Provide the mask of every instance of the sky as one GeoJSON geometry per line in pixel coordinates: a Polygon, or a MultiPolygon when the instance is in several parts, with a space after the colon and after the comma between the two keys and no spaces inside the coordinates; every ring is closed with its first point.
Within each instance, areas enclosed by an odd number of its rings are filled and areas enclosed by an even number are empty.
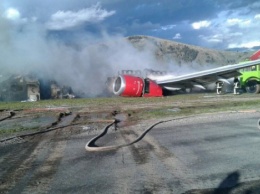
{"type": "Polygon", "coordinates": [[[103,96],[106,81],[107,77],[117,75],[119,71],[128,69],[137,70],[152,69],[166,71],[187,73],[191,68],[181,68],[173,61],[159,66],[153,52],[153,48],[150,44],[149,48],[141,52],[132,46],[124,37],[136,35],[145,35],[208,48],[223,50],[242,47],[251,48],[260,45],[260,36],[259,32],[260,20],[260,2],[256,0],[236,0],[232,1],[224,0],[104,0],[97,1],[89,0],[0,0],[0,79],[5,72],[17,74],[24,74],[33,72],[45,78],[54,79],[59,83],[71,86],[74,90],[83,91],[87,97],[103,96]]]}
{"type": "Polygon", "coordinates": [[[73,38],[79,34],[91,34],[96,36],[105,33],[112,35],[130,36],[135,35],[147,35],[194,45],[218,49],[226,49],[244,47],[248,48],[256,46],[260,46],[260,36],[258,32],[260,21],[260,2],[256,0],[235,0],[233,1],[223,0],[132,0],[128,1],[124,0],[102,0],[98,1],[90,0],[43,0],[1,0],[1,11],[3,16],[18,23],[36,23],[41,25],[54,35],[62,39],[66,39],[73,42],[73,38]]]}

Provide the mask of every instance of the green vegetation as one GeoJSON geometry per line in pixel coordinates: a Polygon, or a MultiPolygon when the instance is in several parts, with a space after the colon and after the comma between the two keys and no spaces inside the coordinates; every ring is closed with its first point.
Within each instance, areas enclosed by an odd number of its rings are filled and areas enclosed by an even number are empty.
{"type": "MultiPolygon", "coordinates": [[[[5,110],[3,109],[12,110],[28,109],[39,108],[58,108],[56,107],[73,108],[94,107],[103,108],[105,108],[113,106],[119,106],[128,104],[129,105],[133,104],[134,105],[142,104],[147,103],[155,103],[155,104],[163,102],[163,103],[168,102],[169,102],[180,99],[182,95],[177,96],[177,95],[173,97],[153,98],[123,98],[119,97],[107,98],[95,98],[69,99],[49,100],[45,100],[34,102],[0,102],[0,110],[5,110]]],[[[190,95],[189,94],[189,99],[197,98],[196,96],[190,95]]]]}
{"type": "Polygon", "coordinates": [[[181,94],[169,97],[155,98],[123,98],[119,97],[107,98],[70,99],[54,100],[46,100],[35,102],[0,102],[0,110],[18,110],[17,115],[19,119],[11,119],[1,122],[0,132],[0,136],[8,136],[14,133],[19,133],[28,130],[32,131],[39,130],[45,126],[51,124],[55,120],[58,113],[68,110],[83,116],[82,123],[87,123],[92,118],[99,120],[105,119],[106,120],[113,119],[112,113],[114,112],[127,114],[130,122],[136,123],[142,120],[151,119],[166,119],[176,117],[208,113],[232,111],[245,111],[249,110],[260,111],[259,94],[252,94],[232,95],[234,94],[218,95],[210,93],[208,94],[181,94]]]}
{"type": "Polygon", "coordinates": [[[15,126],[17,127],[13,127],[9,129],[1,130],[0,131],[0,137],[4,135],[12,134],[21,132],[26,131],[30,131],[28,130],[33,131],[35,131],[40,128],[34,128],[36,127],[32,128],[31,128],[20,126],[15,126]]]}
{"type": "Polygon", "coordinates": [[[182,109],[184,108],[197,109],[193,111],[198,111],[198,108],[205,109],[221,109],[219,108],[228,109],[235,107],[244,106],[255,105],[259,104],[259,100],[260,96],[257,94],[244,94],[235,96],[231,94],[223,95],[220,96],[212,93],[207,94],[184,94],[176,95],[168,97],[148,98],[124,98],[120,97],[104,98],[96,98],[74,99],[45,100],[34,102],[0,102],[0,110],[21,110],[43,108],[52,110],[52,108],[67,108],[74,111],[81,110],[83,107],[92,112],[97,112],[113,110],[140,110],[143,108],[151,110],[152,109],[165,108],[169,109],[174,108],[178,108],[182,109]]]}
{"type": "Polygon", "coordinates": [[[191,106],[190,105],[186,106],[184,105],[173,107],[156,108],[151,110],[151,109],[147,110],[147,109],[140,110],[136,112],[135,116],[137,120],[146,119],[152,119],[157,118],[157,119],[170,117],[185,116],[208,113],[222,112],[233,111],[246,111],[251,110],[260,111],[260,107],[259,100],[249,100],[251,101],[233,102],[222,102],[218,104],[220,105],[208,104],[201,104],[199,103],[195,105],[195,104],[191,106]]]}

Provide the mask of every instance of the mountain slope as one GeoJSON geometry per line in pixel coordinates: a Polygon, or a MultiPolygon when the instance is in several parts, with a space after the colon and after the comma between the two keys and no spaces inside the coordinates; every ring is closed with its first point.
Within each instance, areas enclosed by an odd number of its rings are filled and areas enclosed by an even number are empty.
{"type": "Polygon", "coordinates": [[[205,48],[200,47],[167,40],[157,38],[148,36],[131,36],[126,38],[134,47],[141,51],[148,49],[153,49],[154,54],[159,61],[167,63],[172,62],[176,63],[181,66],[183,64],[196,64],[204,66],[210,64],[219,66],[237,63],[244,60],[249,57],[252,53],[247,52],[243,52],[223,51],[205,48]]]}

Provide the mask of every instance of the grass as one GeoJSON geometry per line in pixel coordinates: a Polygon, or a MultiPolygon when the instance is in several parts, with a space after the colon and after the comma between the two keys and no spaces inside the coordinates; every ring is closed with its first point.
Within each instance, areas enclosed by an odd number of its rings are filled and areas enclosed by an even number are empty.
{"type": "Polygon", "coordinates": [[[128,109],[131,109],[131,105],[134,109],[138,109],[143,106],[152,108],[165,107],[171,108],[175,106],[176,107],[184,107],[186,106],[197,107],[210,106],[216,108],[219,106],[246,106],[260,103],[260,95],[248,95],[246,94],[237,96],[231,95],[226,95],[218,96],[214,94],[208,94],[213,96],[210,98],[205,98],[206,94],[193,94],[183,95],[184,94],[167,97],[151,98],[124,98],[120,97],[104,98],[65,99],[51,100],[43,100],[35,102],[0,102],[0,110],[19,110],[41,108],[53,108],[58,107],[76,109],[80,109],[86,107],[90,109],[95,109],[105,110],[111,108],[117,108],[128,107],[128,109]]]}
{"type": "MultiPolygon", "coordinates": [[[[252,109],[260,112],[260,95],[246,94],[236,96],[231,94],[218,96],[215,94],[211,93],[209,94],[190,94],[186,95],[182,94],[169,97],[155,98],[123,98],[119,97],[107,98],[97,98],[75,99],[44,100],[36,102],[0,102],[0,110],[26,110],[30,109],[34,110],[40,108],[66,108],[73,112],[77,112],[91,114],[95,114],[97,118],[104,119],[101,113],[108,113],[114,111],[125,113],[130,116],[130,121],[138,122],[139,120],[150,119],[163,119],[171,117],[187,116],[197,114],[231,111],[238,111],[252,109]]],[[[4,135],[28,130],[35,130],[30,127],[19,126],[19,122],[17,125],[11,126],[6,130],[0,130],[0,135],[4,135]]],[[[41,117],[45,114],[52,114],[53,109],[49,109],[47,113],[43,111],[41,117]]],[[[19,112],[18,115],[24,114],[25,116],[28,112],[19,112]]],[[[28,122],[32,122],[33,120],[28,119],[28,122]]]]}
{"type": "Polygon", "coordinates": [[[203,106],[185,107],[185,106],[181,108],[180,107],[178,111],[174,111],[174,108],[169,107],[153,109],[151,110],[139,110],[135,117],[138,118],[137,120],[158,118],[156,119],[171,117],[183,116],[187,116],[197,114],[212,113],[217,112],[238,111],[251,110],[255,110],[260,112],[260,105],[256,105],[257,101],[249,101],[251,102],[242,103],[237,105],[233,103],[224,103],[220,105],[213,108],[211,107],[213,106],[203,106]]]}
{"type": "Polygon", "coordinates": [[[247,94],[239,95],[228,94],[226,95],[217,95],[213,93],[209,93],[207,94],[182,94],[168,97],[150,98],[124,98],[120,97],[104,98],[64,99],[54,100],[43,100],[35,102],[0,102],[0,110],[22,110],[42,108],[50,108],[49,111],[54,110],[51,108],[66,108],[73,112],[81,111],[90,113],[97,112],[110,112],[115,111],[127,113],[128,115],[132,115],[133,119],[137,120],[140,119],[161,118],[175,116],[181,116],[195,114],[208,113],[226,111],[232,111],[248,109],[258,109],[260,112],[260,95],[247,94]],[[177,108],[180,111],[176,111],[177,108]]]}
{"type": "Polygon", "coordinates": [[[15,126],[9,129],[0,130],[0,137],[6,135],[17,133],[19,133],[25,131],[30,131],[28,130],[33,131],[37,131],[39,128],[36,127],[30,128],[22,126],[18,126],[20,125],[16,126],[15,126]]]}

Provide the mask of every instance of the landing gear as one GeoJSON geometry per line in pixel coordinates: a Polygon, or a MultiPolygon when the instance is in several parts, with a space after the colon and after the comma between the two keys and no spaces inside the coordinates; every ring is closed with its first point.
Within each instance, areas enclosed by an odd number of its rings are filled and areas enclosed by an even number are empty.
{"type": "Polygon", "coordinates": [[[239,82],[235,82],[237,83],[234,83],[234,94],[238,95],[239,93],[240,95],[239,90],[240,90],[240,86],[239,82]]]}
{"type": "Polygon", "coordinates": [[[216,82],[216,92],[218,95],[223,94],[223,87],[224,83],[219,81],[220,82],[216,82]]]}
{"type": "Polygon", "coordinates": [[[185,94],[188,94],[192,93],[192,88],[190,88],[186,87],[188,88],[183,88],[179,91],[185,94]]]}
{"type": "Polygon", "coordinates": [[[187,93],[191,93],[192,92],[192,88],[186,88],[185,91],[187,93]]]}
{"type": "Polygon", "coordinates": [[[235,76],[234,81],[234,89],[233,87],[234,94],[241,94],[239,93],[240,87],[240,82],[237,76],[236,78],[235,76]]]}

